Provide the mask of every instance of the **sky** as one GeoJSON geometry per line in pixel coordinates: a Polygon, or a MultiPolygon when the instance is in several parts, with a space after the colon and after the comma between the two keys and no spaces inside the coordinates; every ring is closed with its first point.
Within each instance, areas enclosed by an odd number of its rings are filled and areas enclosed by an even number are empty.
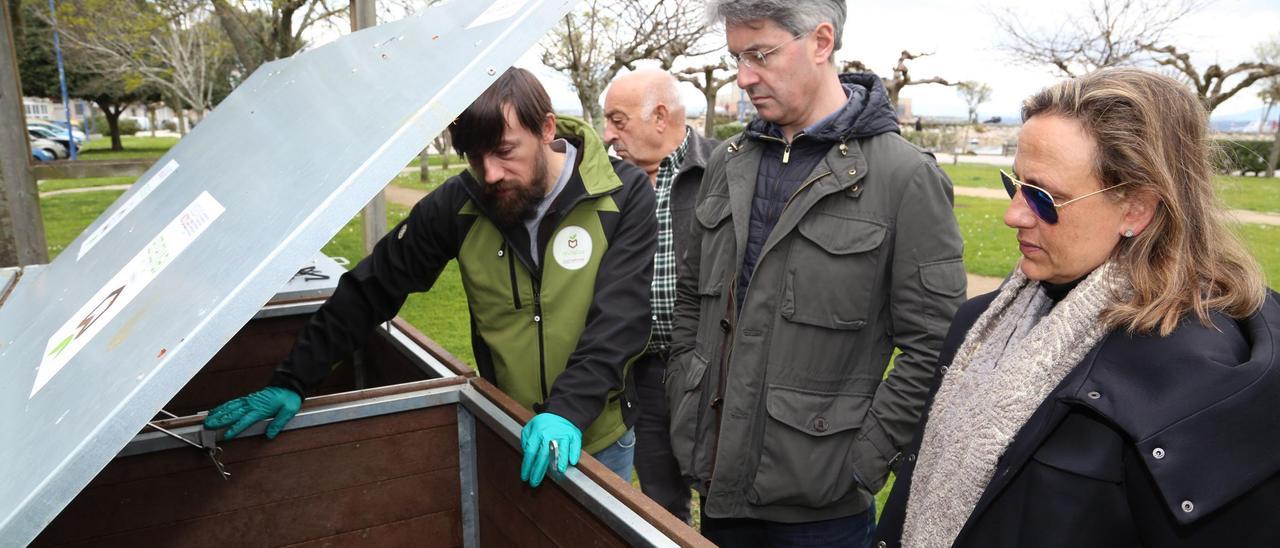
{"type": "MultiPolygon", "coordinates": [[[[913,0],[867,2],[850,0],[842,48],[837,54],[837,61],[857,59],[882,76],[889,74],[902,50],[934,54],[907,63],[914,79],[937,76],[951,80],[977,80],[993,87],[993,99],[979,108],[981,118],[995,116],[1016,119],[1022,99],[1062,78],[1045,66],[1017,65],[998,48],[1002,38],[990,12],[1013,9],[1034,27],[1050,29],[1065,22],[1070,13],[1083,14],[1089,3],[1084,0],[1062,0],[1052,3],[1041,0],[913,0]]],[[[1280,40],[1280,0],[1215,0],[1178,23],[1170,35],[1170,43],[1191,54],[1197,68],[1219,62],[1224,68],[1251,59],[1255,46],[1269,39],[1280,40]]],[[[968,108],[953,88],[936,85],[918,85],[905,87],[900,96],[911,99],[914,112],[919,115],[964,117],[968,108]]],[[[565,76],[539,63],[540,50],[535,48],[516,63],[539,74],[558,109],[579,111],[579,103],[565,76]]],[[[1252,111],[1261,107],[1256,86],[1238,94],[1214,110],[1214,118],[1252,111]]],[[[702,112],[704,101],[691,84],[682,84],[685,103],[691,112],[702,112]]]]}
{"type": "MultiPolygon", "coordinates": [[[[971,80],[986,83],[994,89],[992,99],[978,108],[981,119],[997,116],[1016,121],[1022,99],[1063,78],[1046,66],[1018,65],[998,47],[1003,39],[991,13],[1013,10],[1029,27],[1051,32],[1072,17],[1085,15],[1089,0],[921,0],[873,1],[849,0],[842,50],[836,53],[837,61],[859,60],[882,77],[890,74],[902,50],[932,54],[907,63],[914,80],[936,76],[953,81],[971,80]]],[[[1253,60],[1254,47],[1268,40],[1280,40],[1280,0],[1202,0],[1202,8],[1181,20],[1170,32],[1168,42],[1190,55],[1198,69],[1217,62],[1226,69],[1240,62],[1253,60]]],[[[904,88],[899,97],[910,98],[914,114],[930,117],[966,117],[967,107],[954,88],[937,85],[915,85],[904,88]]],[[[538,74],[558,111],[580,112],[581,106],[566,76],[540,64],[541,47],[534,47],[515,64],[538,74]]],[[[1262,108],[1257,85],[1238,94],[1214,110],[1214,118],[1239,117],[1262,108]]],[[[680,84],[685,104],[691,114],[699,114],[705,109],[703,96],[690,84],[680,84]]],[[[322,35],[309,36],[315,46],[337,36],[321,30],[322,35]]]]}

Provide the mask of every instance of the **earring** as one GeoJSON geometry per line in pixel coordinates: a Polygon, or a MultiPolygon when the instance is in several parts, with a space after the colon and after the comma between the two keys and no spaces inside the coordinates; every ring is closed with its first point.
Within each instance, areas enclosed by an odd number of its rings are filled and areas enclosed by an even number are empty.
{"type": "Polygon", "coordinates": [[[1123,237],[1127,238],[1131,238],[1134,236],[1134,232],[1130,229],[1126,229],[1124,233],[1123,232],[1123,237]]]}

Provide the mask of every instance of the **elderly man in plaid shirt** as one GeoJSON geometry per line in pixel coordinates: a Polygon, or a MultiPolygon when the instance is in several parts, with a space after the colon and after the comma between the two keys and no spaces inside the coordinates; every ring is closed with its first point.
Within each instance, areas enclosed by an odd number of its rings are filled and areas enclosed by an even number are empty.
{"type": "Polygon", "coordinates": [[[706,139],[687,126],[675,78],[667,72],[655,69],[644,69],[618,77],[611,83],[604,102],[605,127],[604,139],[620,157],[642,168],[653,182],[657,199],[658,239],[652,288],[653,329],[646,352],[633,366],[640,410],[636,426],[635,464],[643,492],[680,519],[690,522],[690,487],[682,478],[671,450],[668,428],[668,412],[662,383],[671,339],[676,278],[676,261],[681,260],[690,243],[688,227],[692,220],[693,208],[707,158],[718,142],[706,139]]]}

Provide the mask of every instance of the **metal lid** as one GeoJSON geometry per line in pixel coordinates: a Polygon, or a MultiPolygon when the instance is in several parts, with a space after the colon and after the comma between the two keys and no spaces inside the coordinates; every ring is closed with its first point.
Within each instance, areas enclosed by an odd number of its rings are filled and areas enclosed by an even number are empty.
{"type": "Polygon", "coordinates": [[[153,167],[47,267],[25,273],[0,310],[0,486],[0,543],[28,544],[139,430],[316,252],[461,111],[572,7],[569,0],[456,0],[408,18],[344,36],[335,42],[263,65],[153,167]]]}

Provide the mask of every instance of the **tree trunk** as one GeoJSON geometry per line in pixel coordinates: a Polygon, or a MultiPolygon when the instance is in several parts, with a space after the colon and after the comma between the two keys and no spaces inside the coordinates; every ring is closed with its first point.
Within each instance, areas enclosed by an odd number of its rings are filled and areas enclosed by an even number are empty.
{"type": "Polygon", "coordinates": [[[717,90],[711,90],[709,86],[704,92],[704,96],[706,101],[706,112],[704,118],[704,137],[709,138],[713,138],[714,134],[715,120],[715,102],[717,90]]]}
{"type": "Polygon", "coordinates": [[[156,137],[156,116],[154,104],[150,102],[146,102],[146,110],[149,124],[150,134],[152,138],[156,137]]]}
{"type": "Polygon", "coordinates": [[[602,108],[599,103],[599,94],[586,91],[579,87],[577,94],[582,106],[583,117],[585,121],[595,128],[598,134],[603,134],[603,115],[602,108]]]}
{"type": "Polygon", "coordinates": [[[1276,103],[1268,101],[1264,103],[1264,107],[1258,130],[1258,134],[1264,134],[1266,131],[1265,124],[1269,117],[1271,111],[1275,104],[1276,103]]]}
{"type": "Polygon", "coordinates": [[[1266,177],[1270,178],[1275,176],[1278,161],[1280,161],[1280,123],[1277,124],[1277,129],[1273,137],[1273,142],[1267,164],[1266,177]]]}
{"type": "Polygon", "coordinates": [[[420,176],[419,178],[420,182],[425,184],[429,182],[429,152],[430,146],[429,144],[421,150],[419,155],[420,163],[420,176]]]}
{"type": "MultiPolygon", "coordinates": [[[[49,262],[43,221],[39,205],[38,188],[30,166],[31,154],[27,135],[23,128],[25,121],[20,90],[21,85],[10,21],[0,19],[0,91],[0,129],[0,193],[0,266],[22,266],[49,262]]],[[[8,14],[7,10],[0,6],[0,14],[8,14]]]]}
{"type": "Polygon", "coordinates": [[[118,106],[111,103],[98,100],[97,104],[102,111],[108,127],[107,133],[111,139],[111,151],[120,151],[124,150],[121,137],[119,123],[119,119],[124,110],[124,106],[118,106]]]}
{"type": "Polygon", "coordinates": [[[179,133],[181,137],[185,137],[187,130],[185,111],[185,109],[179,107],[175,109],[177,117],[177,125],[179,133]]]}

